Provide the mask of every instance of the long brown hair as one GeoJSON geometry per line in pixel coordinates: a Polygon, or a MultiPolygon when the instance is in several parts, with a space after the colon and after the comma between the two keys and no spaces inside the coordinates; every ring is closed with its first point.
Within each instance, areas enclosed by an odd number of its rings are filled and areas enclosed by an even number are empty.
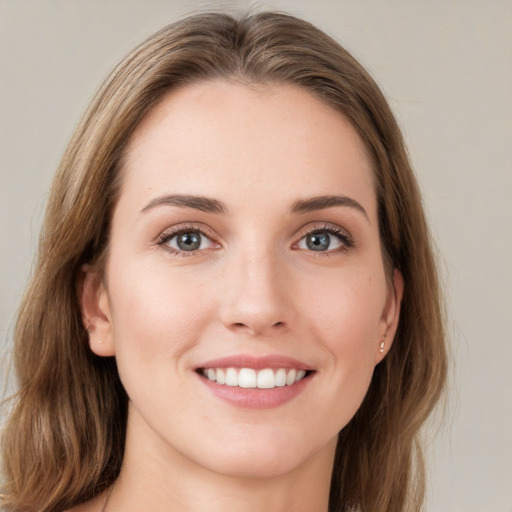
{"type": "Polygon", "coordinates": [[[340,433],[331,485],[330,512],[394,512],[420,510],[423,499],[424,466],[418,441],[419,430],[439,398],[446,378],[446,356],[443,318],[437,273],[421,198],[396,121],[379,88],[358,62],[338,43],[307,22],[284,14],[263,12],[237,18],[227,14],[211,13],[195,15],[166,27],[134,50],[112,73],[94,99],[69,144],[55,178],[47,208],[34,275],[19,310],[15,333],[15,366],[20,386],[2,438],[4,481],[0,503],[10,512],[47,512],[65,509],[94,497],[117,478],[123,458],[128,400],[120,382],[114,358],[98,358],[90,351],[77,297],[77,275],[85,262],[101,267],[107,249],[110,220],[119,192],[123,150],[138,123],[168,91],[180,85],[217,78],[265,84],[291,83],[304,88],[347,117],[362,138],[373,165],[382,245],[388,265],[401,270],[405,283],[400,322],[394,343],[385,360],[376,367],[369,390],[358,413],[340,433]]]}

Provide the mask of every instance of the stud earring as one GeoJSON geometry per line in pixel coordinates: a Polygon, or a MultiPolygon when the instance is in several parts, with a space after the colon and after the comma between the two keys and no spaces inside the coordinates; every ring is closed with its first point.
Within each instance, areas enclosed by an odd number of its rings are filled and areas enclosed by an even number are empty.
{"type": "Polygon", "coordinates": [[[383,340],[380,344],[380,353],[384,353],[385,342],[383,340]]]}

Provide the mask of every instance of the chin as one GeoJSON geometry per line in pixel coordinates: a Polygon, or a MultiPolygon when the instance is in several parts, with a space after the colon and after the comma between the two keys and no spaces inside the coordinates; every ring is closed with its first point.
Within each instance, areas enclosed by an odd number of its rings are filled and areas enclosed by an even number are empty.
{"type": "Polygon", "coordinates": [[[233,460],[218,461],[207,469],[223,476],[253,479],[269,479],[276,478],[291,473],[301,466],[305,462],[295,457],[290,457],[289,454],[284,454],[281,451],[264,457],[260,455],[246,454],[233,460]]]}
{"type": "Polygon", "coordinates": [[[304,465],[324,458],[333,459],[338,436],[324,444],[318,442],[311,446],[311,441],[301,440],[297,442],[292,442],[291,436],[284,434],[266,441],[262,436],[245,444],[239,443],[230,443],[226,450],[222,450],[222,453],[212,453],[207,457],[202,459],[201,463],[209,470],[225,476],[247,478],[263,479],[280,477],[298,470],[304,465]]]}

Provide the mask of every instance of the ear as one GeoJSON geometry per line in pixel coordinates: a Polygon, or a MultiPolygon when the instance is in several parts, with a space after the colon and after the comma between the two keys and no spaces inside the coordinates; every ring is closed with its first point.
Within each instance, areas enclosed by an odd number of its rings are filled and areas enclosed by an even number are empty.
{"type": "Polygon", "coordinates": [[[78,293],[83,323],[89,335],[89,344],[91,349],[96,355],[106,357],[115,355],[112,333],[112,322],[108,294],[103,279],[97,271],[93,269],[90,265],[87,264],[81,267],[78,284],[78,293]]]}
{"type": "Polygon", "coordinates": [[[400,313],[401,301],[403,296],[404,284],[402,273],[398,269],[394,269],[393,274],[392,282],[388,287],[386,302],[381,318],[379,326],[379,336],[377,342],[375,364],[376,365],[382,361],[388,352],[394,340],[398,325],[400,313]]]}

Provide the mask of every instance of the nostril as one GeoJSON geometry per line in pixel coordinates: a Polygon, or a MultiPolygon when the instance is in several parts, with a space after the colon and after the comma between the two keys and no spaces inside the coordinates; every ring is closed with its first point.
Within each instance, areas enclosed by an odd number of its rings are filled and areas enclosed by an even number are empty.
{"type": "MultiPolygon", "coordinates": [[[[255,332],[259,332],[265,330],[264,325],[256,325],[256,322],[236,322],[232,324],[232,328],[239,329],[247,329],[251,330],[255,332]]],[[[287,324],[283,321],[279,321],[274,323],[269,323],[268,326],[272,329],[278,329],[280,330],[285,328],[287,324]]]]}

